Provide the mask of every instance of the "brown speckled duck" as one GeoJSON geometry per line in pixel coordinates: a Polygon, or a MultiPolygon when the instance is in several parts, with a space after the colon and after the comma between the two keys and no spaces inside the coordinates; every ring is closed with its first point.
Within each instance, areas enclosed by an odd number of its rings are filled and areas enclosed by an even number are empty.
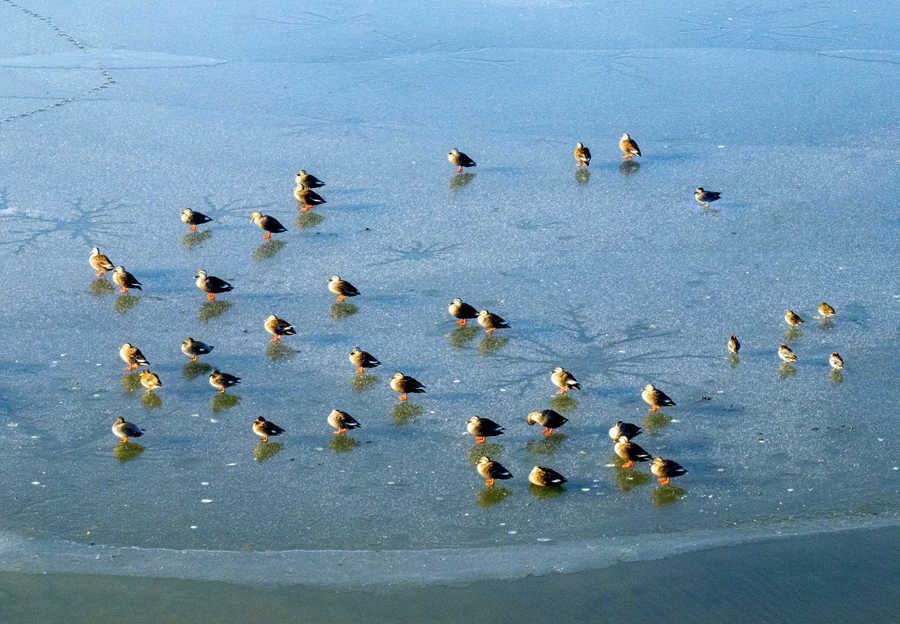
{"type": "Polygon", "coordinates": [[[707,191],[700,187],[695,190],[695,198],[704,208],[708,208],[711,202],[719,200],[721,197],[721,192],[707,191]]]}
{"type": "Polygon", "coordinates": [[[608,432],[611,439],[616,443],[621,437],[625,437],[629,441],[639,435],[642,431],[641,427],[634,424],[628,423],[621,421],[617,421],[615,425],[608,432]]]}
{"type": "Polygon", "coordinates": [[[351,284],[335,275],[329,279],[327,284],[329,291],[336,295],[337,295],[337,302],[343,302],[346,297],[360,296],[360,292],[351,284]]]}
{"type": "Polygon", "coordinates": [[[201,269],[195,277],[196,279],[195,285],[202,291],[207,293],[207,300],[214,300],[216,295],[233,290],[233,286],[227,282],[215,276],[211,276],[201,269]]]}
{"type": "Polygon", "coordinates": [[[98,247],[93,247],[89,257],[89,263],[92,268],[97,271],[96,276],[99,277],[103,276],[106,271],[113,271],[115,267],[114,266],[106,255],[101,254],[98,247]]]}
{"type": "Polygon", "coordinates": [[[641,156],[641,152],[636,142],[626,133],[622,135],[619,141],[619,148],[624,154],[622,159],[630,159],[636,156],[641,156]]]}
{"type": "Polygon", "coordinates": [[[263,239],[270,239],[272,233],[282,233],[288,230],[274,217],[267,215],[263,215],[258,212],[253,212],[251,215],[251,222],[256,225],[265,232],[263,239]]]}
{"type": "Polygon", "coordinates": [[[121,443],[124,444],[128,442],[128,438],[134,438],[143,436],[144,431],[133,423],[125,421],[123,417],[119,416],[111,429],[114,434],[119,438],[121,443]]]}
{"type": "Polygon", "coordinates": [[[822,317],[827,318],[833,317],[836,313],[835,309],[827,303],[823,301],[818,307],[818,311],[822,317]]]}
{"type": "Polygon", "coordinates": [[[485,418],[481,418],[476,415],[472,415],[467,422],[467,431],[475,437],[476,443],[481,444],[485,442],[486,437],[490,437],[504,435],[504,428],[492,420],[485,418]]]}
{"type": "Polygon", "coordinates": [[[140,350],[129,343],[125,343],[120,347],[119,352],[120,358],[129,365],[124,369],[128,371],[134,370],[141,366],[147,366],[149,363],[140,350]]]}
{"type": "Polygon", "coordinates": [[[576,390],[581,388],[574,376],[569,372],[560,367],[556,367],[551,374],[551,381],[559,389],[557,393],[559,395],[565,394],[570,390],[576,390]]]}
{"type": "Polygon", "coordinates": [[[464,167],[473,167],[477,164],[469,156],[464,153],[460,152],[457,148],[453,148],[448,154],[448,160],[456,167],[455,172],[461,172],[464,167]]]}
{"type": "Polygon", "coordinates": [[[210,374],[209,379],[209,383],[220,393],[224,393],[226,389],[239,383],[241,378],[227,373],[222,373],[217,369],[213,369],[210,374]]]}
{"type": "Polygon", "coordinates": [[[147,392],[149,393],[161,387],[161,382],[158,375],[148,370],[145,370],[140,373],[140,382],[147,392]]]}
{"type": "Polygon", "coordinates": [[[197,341],[188,336],[182,344],[181,348],[182,352],[194,362],[196,362],[199,355],[205,355],[210,353],[213,347],[202,342],[197,341]]]}
{"type": "Polygon", "coordinates": [[[528,414],[526,420],[528,425],[538,424],[545,428],[541,432],[548,436],[552,435],[554,429],[558,429],[569,420],[550,408],[541,411],[536,411],[528,414]]]}
{"type": "Polygon", "coordinates": [[[474,319],[478,317],[478,311],[472,306],[463,302],[459,298],[455,298],[448,306],[449,313],[455,318],[459,319],[455,324],[465,327],[468,319],[474,319]]]}
{"type": "Polygon", "coordinates": [[[512,478],[514,476],[503,466],[498,462],[494,461],[489,457],[483,455],[475,466],[479,474],[486,479],[485,486],[492,487],[497,479],[503,480],[512,478]]]}
{"type": "Polygon", "coordinates": [[[181,219],[184,223],[189,225],[189,231],[195,231],[197,225],[204,224],[213,220],[211,218],[199,212],[195,212],[189,209],[185,209],[181,214],[181,219]]]}
{"type": "Polygon", "coordinates": [[[406,401],[409,393],[425,393],[425,387],[418,381],[412,377],[406,376],[400,372],[396,372],[390,380],[390,387],[400,394],[399,401],[406,401]]]}
{"type": "Polygon", "coordinates": [[[653,457],[641,447],[635,443],[629,441],[628,437],[621,436],[615,444],[614,449],[617,456],[624,460],[622,467],[624,469],[630,469],[635,461],[641,462],[650,461],[653,457]]]}
{"type": "Polygon", "coordinates": [[[842,359],[838,352],[832,352],[829,359],[829,363],[832,369],[836,371],[842,370],[844,368],[844,364],[842,359]]]}
{"type": "Polygon", "coordinates": [[[299,204],[303,204],[303,208],[301,208],[301,212],[309,211],[315,206],[327,203],[325,199],[306,185],[300,184],[294,188],[294,196],[297,200],[299,204]]]}
{"type": "Polygon", "coordinates": [[[651,406],[648,412],[657,412],[660,407],[668,407],[677,405],[672,399],[662,391],[656,388],[651,384],[647,384],[642,390],[641,396],[644,401],[651,406]]]}
{"type": "Polygon", "coordinates": [[[280,341],[282,336],[296,334],[295,328],[285,320],[280,318],[273,314],[271,314],[264,320],[264,327],[267,332],[273,335],[273,338],[269,342],[276,342],[280,341]]]}
{"type": "Polygon", "coordinates": [[[478,314],[477,318],[478,322],[485,330],[486,334],[491,335],[495,329],[504,328],[510,328],[509,324],[501,317],[486,310],[481,310],[478,314]]]}
{"type": "Polygon", "coordinates": [[[805,322],[802,318],[791,310],[788,310],[784,317],[786,322],[793,327],[797,327],[805,322]]]}
{"type": "Polygon", "coordinates": [[[727,344],[727,346],[729,353],[736,354],[739,352],[741,346],[738,340],[735,335],[731,335],[731,336],[727,344]]]}
{"type": "Polygon", "coordinates": [[[349,354],[349,359],[352,364],[357,367],[356,372],[358,374],[364,374],[366,369],[376,367],[381,364],[377,359],[367,352],[361,350],[357,347],[355,347],[349,354]]]}
{"type": "Polygon", "coordinates": [[[529,482],[537,486],[546,487],[560,486],[568,480],[555,470],[545,467],[535,466],[529,474],[528,478],[529,482]]]}
{"type": "Polygon", "coordinates": [[[141,284],[132,274],[128,272],[121,266],[116,266],[113,275],[113,282],[120,287],[120,292],[124,294],[130,289],[142,290],[141,284]]]}
{"type": "Polygon", "coordinates": [[[574,152],[574,156],[578,167],[589,166],[591,158],[591,151],[580,142],[578,142],[574,152]]]}
{"type": "Polygon", "coordinates": [[[666,486],[670,484],[670,479],[676,477],[681,476],[687,473],[686,469],[673,460],[669,460],[656,457],[651,465],[651,472],[658,477],[659,483],[666,486]]]}
{"type": "Polygon", "coordinates": [[[342,435],[351,429],[357,429],[361,427],[360,423],[354,419],[351,415],[345,412],[337,410],[332,410],[328,416],[327,421],[329,425],[336,429],[333,435],[342,435]]]}
{"type": "Polygon", "coordinates": [[[260,416],[253,422],[252,427],[254,433],[260,437],[261,442],[268,443],[268,438],[277,436],[282,434],[286,431],[284,429],[260,416]]]}
{"type": "Polygon", "coordinates": [[[300,170],[295,178],[295,186],[305,186],[310,189],[319,188],[325,186],[325,183],[313,175],[308,173],[304,170],[300,170]]]}
{"type": "Polygon", "coordinates": [[[781,359],[785,362],[796,362],[797,358],[796,354],[788,347],[786,343],[782,343],[778,350],[778,354],[781,359]]]}

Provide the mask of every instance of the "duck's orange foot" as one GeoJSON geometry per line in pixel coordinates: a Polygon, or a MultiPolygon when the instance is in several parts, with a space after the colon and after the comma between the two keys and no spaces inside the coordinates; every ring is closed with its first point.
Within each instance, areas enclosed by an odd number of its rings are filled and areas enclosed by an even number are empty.
{"type": "Polygon", "coordinates": [[[195,231],[196,229],[196,225],[190,225],[189,230],[191,231],[195,231]]]}
{"type": "Polygon", "coordinates": [[[356,373],[359,374],[364,374],[365,372],[365,368],[363,367],[359,367],[356,369],[356,373]]]}
{"type": "Polygon", "coordinates": [[[313,207],[312,205],[308,204],[307,204],[300,210],[303,212],[311,210],[313,207]]]}
{"type": "Polygon", "coordinates": [[[281,338],[281,336],[280,335],[276,335],[269,341],[273,343],[275,342],[279,342],[281,338]]]}
{"type": "Polygon", "coordinates": [[[486,330],[486,334],[491,335],[492,335],[493,332],[495,328],[491,328],[486,330]]]}
{"type": "Polygon", "coordinates": [[[659,478],[658,480],[661,485],[668,486],[670,483],[670,478],[659,478]]]}
{"type": "Polygon", "coordinates": [[[562,395],[567,393],[567,388],[562,388],[558,390],[556,394],[558,395],[562,395]]]}
{"type": "Polygon", "coordinates": [[[266,443],[268,442],[268,436],[264,436],[260,438],[261,442],[266,443]]]}
{"type": "Polygon", "coordinates": [[[218,394],[219,393],[222,393],[222,395],[225,391],[224,387],[223,389],[217,389],[218,394]]]}
{"type": "Polygon", "coordinates": [[[215,293],[208,293],[205,297],[209,300],[214,300],[215,298],[215,293]]]}
{"type": "Polygon", "coordinates": [[[485,483],[486,487],[491,487],[494,485],[495,481],[496,480],[492,478],[487,480],[486,481],[485,483]]]}
{"type": "Polygon", "coordinates": [[[650,412],[655,412],[659,411],[659,406],[653,406],[647,411],[650,412]]]}
{"type": "Polygon", "coordinates": [[[270,239],[271,237],[271,232],[266,232],[263,237],[265,239],[270,239]]]}
{"type": "Polygon", "coordinates": [[[97,277],[102,277],[105,273],[105,271],[103,270],[99,270],[96,274],[97,277]]]}
{"type": "Polygon", "coordinates": [[[122,287],[119,292],[123,294],[127,293],[128,292],[128,288],[124,287],[122,287]]]}
{"type": "Polygon", "coordinates": [[[463,169],[463,167],[461,166],[457,168],[456,167],[455,172],[461,172],[463,169]]]}
{"type": "Polygon", "coordinates": [[[622,468],[624,469],[628,469],[632,467],[633,465],[633,461],[628,461],[624,463],[623,462],[622,468]]]}
{"type": "Polygon", "coordinates": [[[483,436],[476,436],[475,441],[477,442],[475,443],[481,444],[485,443],[485,437],[483,436]]]}
{"type": "Polygon", "coordinates": [[[546,428],[542,430],[543,434],[547,436],[551,436],[553,431],[553,430],[549,428],[546,428]]]}
{"type": "Polygon", "coordinates": [[[399,400],[402,401],[407,401],[408,397],[407,393],[404,393],[400,395],[399,400]]]}
{"type": "Polygon", "coordinates": [[[198,357],[196,356],[189,356],[192,362],[196,362],[198,361],[198,357]]]}
{"type": "Polygon", "coordinates": [[[462,327],[465,327],[467,322],[466,320],[467,319],[457,320],[456,324],[462,327]]]}
{"type": "Polygon", "coordinates": [[[342,428],[332,433],[335,435],[342,435],[346,433],[347,431],[347,429],[342,428]]]}
{"type": "Polygon", "coordinates": [[[122,444],[126,444],[128,440],[127,436],[119,439],[122,444]]]}
{"type": "Polygon", "coordinates": [[[337,298],[337,302],[343,302],[345,299],[346,298],[342,295],[338,295],[337,298]]]}

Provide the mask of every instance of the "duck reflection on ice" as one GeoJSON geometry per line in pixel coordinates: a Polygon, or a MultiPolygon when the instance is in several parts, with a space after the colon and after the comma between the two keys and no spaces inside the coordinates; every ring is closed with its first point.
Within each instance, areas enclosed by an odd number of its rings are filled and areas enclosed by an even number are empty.
{"type": "Polygon", "coordinates": [[[199,246],[206,241],[211,238],[213,234],[213,230],[206,230],[202,231],[197,231],[191,232],[184,236],[182,243],[185,248],[189,250],[199,246]]]}
{"type": "Polygon", "coordinates": [[[350,379],[350,386],[352,391],[359,393],[370,389],[377,385],[380,381],[376,375],[367,374],[355,375],[350,379]]]}
{"type": "Polygon", "coordinates": [[[458,191],[467,185],[478,175],[474,173],[460,173],[452,177],[451,176],[449,183],[451,191],[458,191]]]}
{"type": "Polygon", "coordinates": [[[299,232],[319,225],[325,220],[325,217],[315,212],[304,212],[299,215],[296,220],[296,227],[299,232]]]}
{"type": "Polygon", "coordinates": [[[497,504],[510,496],[512,492],[509,488],[503,487],[486,487],[478,493],[477,498],[478,505],[483,508],[488,508],[497,504]]]}
{"type": "Polygon", "coordinates": [[[121,294],[115,301],[115,310],[121,314],[125,314],[138,305],[140,298],[134,295],[128,294],[121,294]]]}
{"type": "Polygon", "coordinates": [[[251,257],[253,261],[258,262],[274,257],[287,243],[282,240],[277,240],[273,239],[266,242],[259,246],[253,253],[251,257]]]}
{"type": "Polygon", "coordinates": [[[627,177],[639,171],[641,165],[639,162],[631,160],[623,160],[619,166],[620,173],[625,177],[627,177]]]}
{"type": "Polygon", "coordinates": [[[423,406],[413,405],[404,402],[393,406],[391,409],[391,416],[397,425],[402,425],[419,416],[423,411],[423,406]]]}
{"type": "Polygon", "coordinates": [[[446,335],[450,346],[454,348],[462,348],[467,343],[474,339],[481,331],[478,327],[467,327],[460,327],[446,335]]]}
{"type": "Polygon", "coordinates": [[[359,311],[359,307],[353,304],[342,302],[340,303],[335,303],[329,307],[329,314],[333,321],[337,321],[351,316],[355,314],[359,311]]]}
{"type": "Polygon", "coordinates": [[[669,485],[667,486],[661,486],[654,488],[651,494],[651,500],[655,507],[660,507],[674,503],[684,497],[687,492],[682,488],[669,485]]]}
{"type": "Polygon", "coordinates": [[[667,415],[661,412],[649,413],[643,420],[641,424],[642,428],[650,435],[654,435],[671,423],[673,419],[667,415]]]}
{"type": "Polygon", "coordinates": [[[574,176],[576,181],[579,185],[583,185],[588,183],[592,174],[588,168],[580,168],[576,170],[574,176]]]}
{"type": "Polygon", "coordinates": [[[568,395],[563,395],[561,396],[557,396],[551,399],[549,403],[552,409],[561,414],[574,412],[578,405],[578,401],[574,398],[568,395]]]}
{"type": "Polygon", "coordinates": [[[151,392],[144,392],[141,397],[142,406],[146,409],[159,409],[162,405],[162,399],[157,393],[151,392]]]}
{"type": "Polygon", "coordinates": [[[274,442],[270,443],[266,442],[260,442],[253,450],[254,457],[257,462],[263,462],[270,459],[282,451],[284,446],[282,442],[274,442]]]}
{"type": "Polygon", "coordinates": [[[266,347],[266,354],[270,361],[274,362],[281,361],[290,360],[296,355],[297,351],[292,348],[282,344],[268,344],[266,347]]]}
{"type": "Polygon", "coordinates": [[[360,442],[352,437],[342,435],[333,437],[329,442],[329,449],[338,454],[350,452],[354,449],[360,446],[360,442]]]}
{"type": "Polygon", "coordinates": [[[479,353],[483,356],[487,356],[499,350],[509,342],[509,339],[504,337],[491,335],[484,338],[479,342],[478,347],[479,353]]]}
{"type": "Polygon", "coordinates": [[[116,459],[122,463],[125,463],[133,460],[143,453],[145,449],[142,445],[132,442],[128,442],[116,445],[113,450],[113,454],[116,459]]]}
{"type": "Polygon", "coordinates": [[[224,393],[220,393],[212,397],[211,402],[211,406],[214,413],[218,413],[225,409],[229,409],[239,404],[241,396],[224,393]]]}
{"type": "Polygon", "coordinates": [[[188,381],[192,381],[200,376],[207,377],[213,368],[208,364],[197,361],[199,362],[189,362],[183,366],[182,372],[184,378],[188,381]]]}
{"type": "MultiPolygon", "coordinates": [[[[651,477],[646,473],[634,470],[614,470],[614,484],[621,492],[626,493],[638,487],[646,484],[651,481],[651,477]]],[[[622,463],[622,460],[615,455],[611,463],[615,464],[617,462],[622,463]]]]}
{"type": "Polygon", "coordinates": [[[140,380],[140,372],[131,372],[122,376],[121,384],[126,393],[130,394],[142,388],[140,380]]]}
{"type": "Polygon", "coordinates": [[[110,282],[103,278],[99,278],[92,281],[90,287],[91,294],[95,297],[103,297],[115,293],[116,289],[110,282]]]}
{"type": "Polygon", "coordinates": [[[564,433],[554,433],[539,440],[530,440],[526,443],[526,447],[529,452],[536,455],[552,455],[556,454],[567,437],[564,433]]]}
{"type": "Polygon", "coordinates": [[[228,300],[213,300],[211,301],[207,301],[201,305],[198,311],[198,316],[201,324],[205,324],[211,319],[220,316],[229,310],[232,305],[228,300]]]}

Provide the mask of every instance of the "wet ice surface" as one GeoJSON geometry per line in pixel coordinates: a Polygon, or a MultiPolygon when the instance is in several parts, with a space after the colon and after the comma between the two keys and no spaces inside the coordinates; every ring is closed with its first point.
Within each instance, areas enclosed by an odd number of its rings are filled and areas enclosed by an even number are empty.
{"type": "Polygon", "coordinates": [[[897,30],[887,2],[855,8],[825,1],[792,8],[686,3],[598,10],[581,3],[504,2],[431,7],[319,3],[309,9],[260,2],[222,12],[214,24],[175,3],[142,7],[96,5],[75,16],[63,2],[31,6],[0,3],[0,58],[3,180],[0,184],[0,254],[8,267],[0,307],[4,332],[0,411],[1,525],[20,536],[122,546],[212,550],[377,550],[500,546],[610,538],[636,544],[649,534],[723,530],[737,542],[759,527],[783,530],[896,515],[900,442],[891,398],[897,395],[897,215],[897,30]],[[622,472],[606,432],[617,419],[644,424],[643,448],[681,463],[690,473],[661,489],[645,465],[622,472]],[[513,327],[490,336],[454,325],[445,305],[456,296],[502,315],[513,327]],[[86,264],[94,244],[141,280],[145,290],[121,296],[86,264]],[[141,347],[164,386],[148,399],[116,352],[125,341],[141,347]],[[326,205],[301,215],[290,192],[300,167],[325,180],[326,205]],[[551,467],[570,478],[563,492],[533,491],[525,477],[535,463],[551,467]],[[524,424],[526,413],[550,407],[571,421],[550,439],[524,424]],[[508,433],[479,448],[464,429],[472,413],[504,424],[508,433]],[[484,453],[502,462],[516,477],[487,491],[473,464],[484,453]],[[198,268],[233,282],[236,289],[210,304],[192,284],[198,268]],[[649,416],[638,390],[648,382],[665,390],[679,405],[649,416]],[[382,360],[368,382],[355,376],[346,354],[357,345],[382,360]],[[261,323],[272,312],[289,320],[300,332],[272,347],[261,323]],[[556,365],[574,372],[584,388],[560,402],[549,379],[556,365]],[[109,429],[118,414],[148,430],[133,446],[119,446],[109,429]],[[398,369],[427,385],[402,406],[387,380],[398,369]],[[248,217],[255,210],[277,217],[290,231],[266,243],[248,217]],[[335,408],[351,413],[364,427],[337,439],[324,419],[335,408]],[[337,273],[364,293],[338,307],[324,284],[337,273]],[[241,384],[219,397],[206,381],[207,365],[242,377],[241,384]],[[288,432],[259,447],[249,425],[260,414],[288,432]],[[216,347],[192,367],[178,347],[187,335],[216,347]],[[623,165],[615,142],[626,130],[637,140],[645,157],[623,165]],[[443,155],[454,146],[474,157],[479,166],[457,176],[443,155]],[[186,206],[216,219],[190,235],[177,214],[186,206]],[[576,172],[572,152],[577,140],[593,149],[591,170],[576,172]],[[697,185],[724,193],[705,211],[692,198],[697,185]],[[781,367],[775,351],[786,339],[799,357],[795,367],[781,367]],[[724,344],[734,332],[744,345],[738,362],[730,361],[724,344]],[[782,317],[789,307],[808,321],[791,335],[782,317]],[[827,360],[836,349],[847,364],[842,375],[831,374],[827,360]],[[838,309],[832,323],[815,317],[822,299],[838,309]]]}

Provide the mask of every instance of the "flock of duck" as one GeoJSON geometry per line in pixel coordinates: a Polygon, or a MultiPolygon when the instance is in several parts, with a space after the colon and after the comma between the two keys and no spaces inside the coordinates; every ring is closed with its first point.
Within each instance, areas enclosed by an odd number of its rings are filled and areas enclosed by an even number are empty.
{"type": "MultiPolygon", "coordinates": [[[[618,420],[609,431],[615,454],[623,460],[622,469],[629,469],[637,462],[650,462],[650,469],[662,486],[668,486],[671,479],[686,474],[687,470],[673,460],[653,456],[632,440],[643,431],[640,426],[618,420]]],[[[485,309],[478,310],[456,297],[448,306],[448,312],[462,328],[473,319],[490,335],[496,330],[511,328],[503,318],[485,309]]],[[[89,263],[99,277],[111,270],[113,282],[125,293],[130,289],[141,289],[141,283],[122,266],[116,266],[95,246],[89,257],[89,263]]],[[[327,202],[313,190],[326,185],[317,178],[302,169],[296,176],[294,194],[301,212],[327,202]]],[[[505,428],[492,420],[474,415],[466,423],[467,432],[474,436],[476,443],[483,444],[487,438],[502,435],[505,428]]],[[[514,475],[499,462],[483,455],[475,466],[489,488],[497,481],[509,479],[514,475]]],[[[200,270],[195,277],[195,285],[209,300],[234,289],[230,283],[200,270]]],[[[551,408],[527,414],[527,425],[539,424],[547,437],[569,420],[551,408]]],[[[390,388],[398,393],[400,401],[408,401],[408,394],[425,393],[425,386],[414,378],[397,371],[390,379],[390,388]]],[[[529,482],[539,487],[557,487],[566,482],[566,477],[550,467],[534,466],[528,476],[529,482]]],[[[640,394],[652,413],[677,404],[664,392],[647,383],[640,394]]],[[[289,322],[272,314],[264,320],[263,327],[272,337],[270,342],[279,342],[283,336],[295,335],[295,329],[289,322]]],[[[326,419],[337,436],[362,426],[350,414],[333,409],[326,419]]],[[[120,357],[127,365],[125,371],[134,371],[150,364],[138,347],[125,342],[119,350],[120,357]]],[[[253,211],[250,221],[263,231],[265,240],[287,230],[276,218],[253,211]]],[[[558,366],[549,376],[561,395],[581,388],[574,375],[558,366]]],[[[359,375],[382,364],[373,355],[355,347],[349,354],[349,360],[359,375]]],[[[260,416],[252,422],[252,431],[263,443],[284,433],[284,429],[260,416]]],[[[327,281],[328,290],[340,301],[361,294],[353,285],[336,275],[327,281]]],[[[141,437],[145,431],[119,416],[111,429],[124,445],[131,438],[141,437]]],[[[241,381],[239,377],[212,368],[208,381],[220,394],[241,381]]],[[[182,352],[194,362],[211,352],[213,347],[188,336],[181,347],[182,352]]],[[[477,165],[472,158],[455,148],[446,155],[458,172],[477,165]]],[[[185,208],[180,218],[192,230],[213,220],[208,216],[185,208]]],[[[637,143],[626,132],[618,141],[625,160],[642,155],[637,143]]],[[[148,369],[140,372],[140,383],[149,394],[162,386],[159,376],[148,369]]],[[[589,167],[591,151],[579,141],[574,152],[577,167],[589,167]]],[[[721,194],[698,187],[694,198],[704,207],[721,198],[721,194]]],[[[783,342],[777,353],[787,365],[797,360],[797,355],[783,342]]],[[[805,321],[789,309],[783,318],[794,329],[805,321]]],[[[817,309],[823,318],[829,319],[835,315],[835,309],[823,301],[817,309]]],[[[828,359],[832,370],[840,371],[844,362],[836,351],[828,359]]],[[[733,334],[727,344],[728,351],[736,356],[742,345],[733,334]]]]}

